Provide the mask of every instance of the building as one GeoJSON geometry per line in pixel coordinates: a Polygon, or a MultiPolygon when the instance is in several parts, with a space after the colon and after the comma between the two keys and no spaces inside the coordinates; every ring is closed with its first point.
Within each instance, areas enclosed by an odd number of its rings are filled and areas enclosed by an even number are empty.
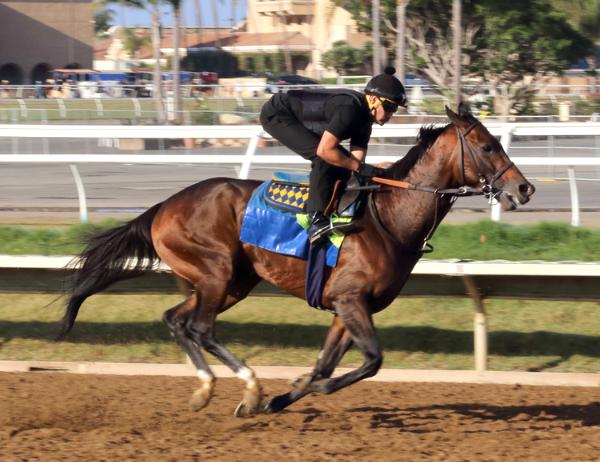
{"type": "MultiPolygon", "coordinates": [[[[321,63],[322,54],[331,48],[336,41],[343,41],[352,47],[361,47],[371,38],[366,34],[358,31],[356,23],[352,18],[350,12],[336,5],[333,0],[248,0],[247,32],[257,34],[277,33],[290,36],[298,34],[304,37],[309,47],[310,59],[302,74],[316,78],[320,78],[331,72],[324,69],[321,63]]],[[[281,49],[285,51],[286,42],[277,43],[281,49]]]]}
{"type": "MultiPolygon", "coordinates": [[[[335,75],[334,71],[325,69],[321,63],[323,53],[330,49],[336,41],[343,41],[353,47],[361,47],[371,39],[369,35],[359,32],[355,22],[348,11],[335,5],[334,0],[247,0],[247,19],[235,28],[217,27],[182,27],[179,56],[183,57],[191,53],[218,49],[237,57],[244,70],[252,71],[252,61],[260,59],[268,62],[277,55],[285,55],[287,68],[294,72],[318,79],[324,77],[335,75]]],[[[123,46],[123,37],[118,27],[112,29],[106,38],[97,40],[95,46],[95,69],[109,70],[124,69],[135,65],[152,63],[151,46],[145,46],[134,58],[123,46]]],[[[161,57],[163,64],[174,53],[172,28],[163,28],[161,36],[161,57]]],[[[143,33],[150,34],[149,28],[136,28],[143,33]]]]}
{"type": "Polygon", "coordinates": [[[15,85],[20,84],[29,84],[46,79],[50,70],[56,68],[91,68],[93,64],[93,46],[94,34],[92,0],[0,0],[0,79],[15,85]]]}

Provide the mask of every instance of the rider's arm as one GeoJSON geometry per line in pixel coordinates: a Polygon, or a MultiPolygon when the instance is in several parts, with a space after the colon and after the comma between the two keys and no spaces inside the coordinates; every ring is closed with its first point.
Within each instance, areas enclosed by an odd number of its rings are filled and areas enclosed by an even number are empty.
{"type": "Polygon", "coordinates": [[[339,146],[341,140],[328,131],[325,131],[317,148],[317,156],[326,162],[333,165],[355,171],[359,169],[361,161],[353,155],[352,156],[348,156],[346,151],[339,146]]]}
{"type": "Polygon", "coordinates": [[[359,147],[351,145],[350,149],[352,156],[359,160],[361,163],[365,161],[367,150],[366,148],[359,147]]]}

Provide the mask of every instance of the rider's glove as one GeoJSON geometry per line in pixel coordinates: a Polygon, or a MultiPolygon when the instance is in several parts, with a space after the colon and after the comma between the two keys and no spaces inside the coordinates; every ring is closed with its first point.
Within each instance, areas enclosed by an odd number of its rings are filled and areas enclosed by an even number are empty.
{"type": "Polygon", "coordinates": [[[374,166],[370,164],[365,163],[361,163],[359,168],[357,171],[358,175],[365,178],[380,177],[384,175],[385,170],[379,167],[374,166]]]}

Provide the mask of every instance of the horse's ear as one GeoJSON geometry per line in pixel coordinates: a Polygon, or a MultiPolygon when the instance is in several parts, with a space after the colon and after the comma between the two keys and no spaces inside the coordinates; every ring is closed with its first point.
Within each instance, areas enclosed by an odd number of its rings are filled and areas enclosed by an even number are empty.
{"type": "Polygon", "coordinates": [[[445,106],[445,110],[447,115],[451,122],[457,125],[461,122],[460,121],[459,115],[458,115],[454,112],[447,106],[445,106]]]}

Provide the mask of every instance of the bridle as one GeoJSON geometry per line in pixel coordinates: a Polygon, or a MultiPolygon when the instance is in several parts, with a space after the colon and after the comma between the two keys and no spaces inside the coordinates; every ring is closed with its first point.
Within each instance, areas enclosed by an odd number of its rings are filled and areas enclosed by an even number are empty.
{"type": "Polygon", "coordinates": [[[464,186],[465,180],[465,151],[467,152],[470,161],[475,167],[477,175],[481,184],[481,189],[473,191],[471,195],[484,195],[488,200],[491,205],[494,201],[502,192],[502,190],[494,187],[494,183],[508,170],[514,166],[514,162],[511,161],[502,166],[492,177],[489,181],[481,171],[480,164],[474,154],[470,144],[467,142],[466,137],[480,122],[475,120],[463,133],[455,124],[455,128],[460,145],[461,150],[460,159],[461,167],[460,171],[461,175],[461,182],[464,186]]]}
{"type": "MultiPolygon", "coordinates": [[[[435,205],[434,221],[426,237],[420,250],[421,254],[433,251],[433,247],[428,243],[438,225],[438,213],[439,201],[446,196],[450,196],[451,205],[460,197],[482,195],[486,197],[491,205],[503,191],[494,186],[495,182],[514,166],[514,162],[510,161],[504,165],[488,180],[482,172],[479,162],[473,150],[466,137],[480,122],[475,120],[463,133],[458,126],[454,125],[460,145],[460,164],[461,186],[457,188],[447,188],[443,189],[425,185],[412,184],[407,182],[377,177],[373,177],[372,181],[379,184],[372,189],[378,190],[384,185],[409,190],[413,190],[431,193],[436,196],[435,205]],[[479,188],[475,188],[465,185],[465,152],[469,159],[470,163],[474,166],[481,185],[479,188]]],[[[395,240],[393,236],[384,226],[379,217],[372,193],[368,200],[368,206],[378,228],[395,240]]]]}

